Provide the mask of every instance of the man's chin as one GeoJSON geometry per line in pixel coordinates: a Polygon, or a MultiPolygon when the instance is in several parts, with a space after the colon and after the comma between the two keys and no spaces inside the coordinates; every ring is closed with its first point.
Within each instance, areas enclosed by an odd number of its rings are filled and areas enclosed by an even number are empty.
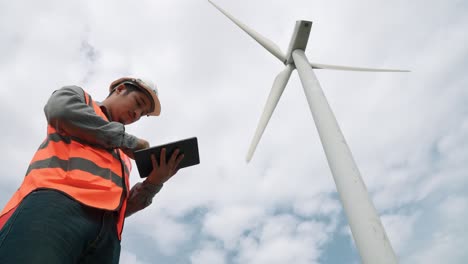
{"type": "Polygon", "coordinates": [[[128,121],[121,118],[122,119],[118,119],[117,121],[122,124],[125,125],[127,125],[131,123],[132,122],[128,122],[128,121]]]}
{"type": "Polygon", "coordinates": [[[135,122],[131,120],[122,120],[122,122],[121,123],[125,125],[129,125],[135,122]]]}

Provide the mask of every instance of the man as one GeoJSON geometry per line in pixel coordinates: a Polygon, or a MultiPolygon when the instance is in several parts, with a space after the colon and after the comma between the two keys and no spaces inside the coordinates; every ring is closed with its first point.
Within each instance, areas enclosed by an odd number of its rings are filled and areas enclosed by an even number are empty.
{"type": "Polygon", "coordinates": [[[115,81],[110,85],[108,97],[101,103],[95,102],[82,88],[75,86],[68,86],[54,92],[46,104],[44,111],[48,122],[47,137],[34,155],[22,184],[0,214],[0,263],[40,263],[49,264],[80,263],[119,263],[121,233],[123,228],[124,218],[148,206],[163,184],[176,173],[183,155],[178,155],[177,149],[166,163],[164,148],[159,163],[152,156],[153,170],[144,181],[129,188],[129,177],[131,166],[129,157],[133,159],[133,151],[149,147],[149,142],[126,133],[124,126],[138,121],[141,116],[159,116],[161,109],[157,91],[152,83],[126,77],[115,81]]]}

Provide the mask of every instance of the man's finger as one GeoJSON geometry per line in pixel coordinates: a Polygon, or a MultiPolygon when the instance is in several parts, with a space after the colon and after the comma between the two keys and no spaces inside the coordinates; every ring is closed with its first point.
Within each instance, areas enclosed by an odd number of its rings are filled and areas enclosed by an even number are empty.
{"type": "Polygon", "coordinates": [[[169,165],[174,165],[174,164],[179,153],[180,152],[179,149],[176,149],[172,155],[169,162],[169,165]]]}
{"type": "Polygon", "coordinates": [[[153,167],[153,169],[156,168],[158,168],[158,165],[156,160],[156,156],[155,154],[151,154],[151,159],[153,167]]]}
{"type": "Polygon", "coordinates": [[[161,165],[165,165],[166,163],[166,148],[163,148],[161,151],[160,163],[161,165]]]}
{"type": "Polygon", "coordinates": [[[184,154],[181,154],[177,159],[175,162],[175,164],[176,172],[179,168],[178,167],[180,163],[184,157],[184,154]]]}

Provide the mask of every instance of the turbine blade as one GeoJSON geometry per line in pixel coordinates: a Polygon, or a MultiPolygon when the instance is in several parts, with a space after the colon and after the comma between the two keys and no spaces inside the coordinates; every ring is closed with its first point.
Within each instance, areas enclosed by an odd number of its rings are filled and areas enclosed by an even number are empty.
{"type": "Polygon", "coordinates": [[[294,70],[294,66],[292,64],[288,64],[284,70],[277,75],[274,81],[273,86],[271,90],[266,103],[262,114],[258,124],[253,138],[247,154],[246,160],[248,163],[251,159],[254,153],[262,135],[267,125],[278,102],[283,92],[293,70],[294,70]]]}
{"type": "Polygon", "coordinates": [[[359,71],[378,72],[410,72],[409,70],[391,69],[383,69],[369,68],[353,67],[347,66],[331,65],[315,63],[310,63],[311,67],[315,69],[330,69],[335,70],[354,71],[359,71]]]}
{"type": "Polygon", "coordinates": [[[264,37],[255,31],[244,24],[234,17],[218,6],[212,2],[213,1],[208,0],[211,4],[227,17],[238,26],[255,40],[272,54],[276,57],[283,62],[285,62],[286,58],[284,54],[281,50],[275,43],[268,39],[264,37]]]}

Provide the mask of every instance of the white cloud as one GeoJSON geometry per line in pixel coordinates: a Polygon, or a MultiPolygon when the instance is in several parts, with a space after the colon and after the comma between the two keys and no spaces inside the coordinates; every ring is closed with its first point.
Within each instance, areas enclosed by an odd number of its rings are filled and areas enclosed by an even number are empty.
{"type": "Polygon", "coordinates": [[[318,263],[318,258],[321,251],[320,249],[329,237],[325,230],[327,229],[323,223],[311,221],[307,221],[299,223],[297,219],[287,215],[269,217],[265,220],[264,224],[251,234],[241,240],[241,249],[239,250],[238,263],[254,263],[258,264],[263,263],[318,263]]]}
{"type": "Polygon", "coordinates": [[[240,206],[236,207],[229,207],[223,208],[218,211],[214,211],[207,214],[206,217],[203,228],[203,232],[222,241],[226,249],[231,250],[237,246],[238,239],[242,237],[243,233],[252,229],[258,226],[260,219],[265,218],[265,213],[259,208],[244,206],[240,206]]]}
{"type": "Polygon", "coordinates": [[[295,213],[301,215],[305,217],[318,216],[330,216],[336,217],[341,210],[341,206],[337,200],[326,196],[322,194],[317,196],[310,199],[298,200],[295,201],[293,206],[294,206],[295,213]]]}
{"type": "Polygon", "coordinates": [[[145,264],[145,262],[143,262],[139,261],[136,255],[126,250],[124,250],[121,252],[120,259],[120,263],[123,264],[145,264]]]}
{"type": "Polygon", "coordinates": [[[444,262],[451,263],[462,263],[462,260],[467,258],[468,254],[463,249],[466,242],[466,238],[468,234],[465,227],[465,220],[468,215],[468,198],[464,195],[449,195],[434,207],[436,210],[429,215],[430,219],[420,219],[420,223],[425,227],[437,226],[437,228],[431,228],[427,230],[422,230],[427,233],[424,234],[425,240],[421,242],[417,237],[413,237],[414,241],[419,245],[418,250],[413,252],[409,252],[407,258],[403,259],[402,263],[440,263],[444,262]]]}
{"type": "Polygon", "coordinates": [[[136,231],[140,236],[149,237],[161,253],[167,255],[171,255],[176,254],[179,247],[192,239],[193,230],[190,226],[171,217],[166,215],[163,211],[151,208],[152,209],[147,209],[148,212],[136,214],[133,218],[131,222],[137,226],[136,231]]]}
{"type": "Polygon", "coordinates": [[[226,263],[224,251],[221,249],[215,247],[217,246],[211,245],[205,245],[205,246],[193,253],[193,254],[190,259],[192,264],[222,264],[226,263]]]}

